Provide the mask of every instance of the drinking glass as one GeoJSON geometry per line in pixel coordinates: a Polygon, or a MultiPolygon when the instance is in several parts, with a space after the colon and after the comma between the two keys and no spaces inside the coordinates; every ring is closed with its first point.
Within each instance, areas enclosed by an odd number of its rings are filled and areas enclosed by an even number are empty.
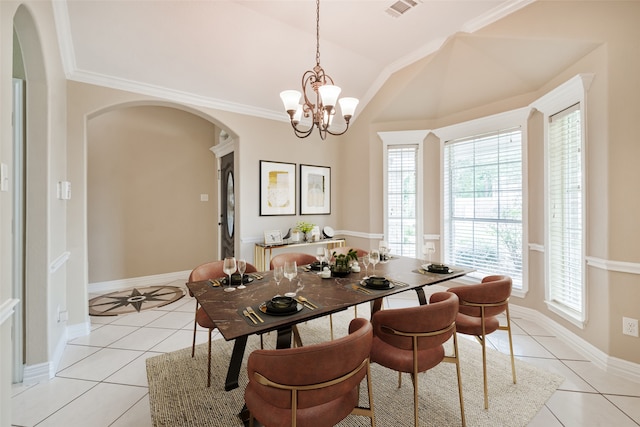
{"type": "Polygon", "coordinates": [[[388,260],[388,256],[389,250],[388,243],[385,241],[380,241],[379,244],[379,250],[380,262],[386,261],[388,260]]]}
{"type": "Polygon", "coordinates": [[[277,288],[279,288],[279,285],[284,276],[283,266],[282,265],[274,267],[273,274],[274,281],[276,282],[277,288]]]}
{"type": "MultiPolygon", "coordinates": [[[[286,261],[284,265],[284,276],[289,279],[290,287],[290,291],[292,288],[292,283],[293,279],[297,276],[297,266],[296,261],[286,261]]],[[[286,293],[285,292],[285,296],[294,297],[295,293],[291,291],[286,293]]]]}
{"type": "Polygon", "coordinates": [[[244,274],[246,270],[246,260],[244,259],[239,259],[237,262],[237,269],[241,276],[241,282],[239,286],[238,285],[238,289],[244,289],[247,287],[244,285],[243,278],[244,274]]]}
{"type": "Polygon", "coordinates": [[[362,258],[363,265],[365,266],[365,279],[369,278],[368,277],[368,267],[370,263],[370,257],[368,253],[366,254],[364,254],[362,258]]]}
{"type": "Polygon", "coordinates": [[[316,258],[318,261],[320,265],[320,271],[322,271],[323,264],[325,257],[325,248],[319,247],[316,251],[316,258]]]}
{"type": "Polygon", "coordinates": [[[380,261],[380,254],[378,249],[374,249],[370,251],[369,255],[370,261],[373,266],[373,271],[372,275],[375,276],[375,268],[376,264],[380,261]]]}
{"type": "Polygon", "coordinates": [[[231,286],[231,276],[236,270],[236,259],[233,257],[228,257],[224,259],[223,268],[224,273],[228,275],[228,287],[223,290],[227,292],[235,291],[235,288],[231,286]]]}
{"type": "Polygon", "coordinates": [[[427,255],[427,259],[429,264],[431,264],[433,255],[435,252],[435,246],[434,242],[426,242],[425,244],[425,248],[424,248],[427,255]]]}

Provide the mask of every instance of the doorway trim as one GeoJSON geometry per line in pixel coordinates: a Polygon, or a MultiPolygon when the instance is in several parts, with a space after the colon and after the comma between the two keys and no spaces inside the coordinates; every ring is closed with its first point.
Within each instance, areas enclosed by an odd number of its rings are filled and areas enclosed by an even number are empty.
{"type": "MultiPolygon", "coordinates": [[[[238,219],[240,216],[240,204],[236,202],[238,201],[239,188],[241,188],[240,177],[237,172],[239,165],[239,156],[237,155],[238,147],[238,140],[229,135],[226,139],[222,140],[216,145],[212,146],[210,149],[214,154],[216,158],[216,163],[218,182],[217,214],[219,219],[222,208],[222,193],[219,188],[222,184],[221,169],[221,162],[223,157],[234,152],[234,163],[233,168],[236,172],[233,177],[234,181],[234,190],[236,197],[236,201],[234,213],[234,235],[233,239],[234,243],[234,254],[240,254],[239,239],[240,225],[238,219]]],[[[217,254],[221,255],[221,239],[218,239],[217,246],[217,254]]],[[[223,232],[219,227],[219,233],[223,232]]]]}

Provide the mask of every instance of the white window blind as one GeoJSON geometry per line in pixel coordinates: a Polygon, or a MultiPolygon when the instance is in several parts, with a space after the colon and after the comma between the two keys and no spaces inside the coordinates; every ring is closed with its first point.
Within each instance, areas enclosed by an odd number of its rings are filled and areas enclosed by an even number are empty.
{"type": "Polygon", "coordinates": [[[547,159],[548,165],[548,249],[549,299],[575,312],[575,317],[581,319],[583,312],[583,190],[583,156],[580,103],[549,118],[547,159]]]}
{"type": "Polygon", "coordinates": [[[417,179],[417,154],[419,149],[418,145],[389,145],[387,152],[387,220],[388,228],[387,239],[391,253],[411,257],[416,257],[417,179]]]}
{"type": "Polygon", "coordinates": [[[522,133],[521,128],[511,128],[496,132],[448,141],[444,147],[444,250],[445,262],[476,269],[478,275],[504,274],[512,277],[514,289],[522,289],[523,254],[522,241],[523,232],[522,133]]]}

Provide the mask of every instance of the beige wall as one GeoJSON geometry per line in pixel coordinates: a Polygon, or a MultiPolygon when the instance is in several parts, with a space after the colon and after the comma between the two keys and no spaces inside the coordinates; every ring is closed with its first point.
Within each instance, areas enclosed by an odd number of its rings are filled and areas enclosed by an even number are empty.
{"type": "MultiPolygon", "coordinates": [[[[74,82],[64,83],[51,6],[48,2],[28,1],[21,18],[25,71],[37,98],[32,112],[34,151],[33,233],[29,268],[30,280],[39,284],[28,297],[35,308],[28,316],[35,333],[29,337],[28,364],[35,365],[53,360],[65,333],[79,333],[87,323],[87,286],[89,282],[88,229],[88,148],[87,125],[107,111],[137,105],[148,105],[177,108],[228,131],[237,140],[238,248],[244,257],[251,260],[254,243],[266,229],[289,229],[300,217],[259,217],[258,160],[272,160],[332,167],[332,215],[303,217],[318,224],[345,230],[354,238],[350,245],[365,247],[382,233],[382,151],[378,131],[432,129],[524,106],[581,71],[596,74],[587,98],[587,180],[587,257],[588,324],[580,330],[548,311],[544,302],[543,254],[532,250],[529,255],[529,294],[513,302],[541,312],[613,358],[640,364],[639,339],[621,335],[621,316],[640,318],[640,289],[638,285],[640,226],[637,219],[640,197],[634,186],[640,179],[639,157],[640,113],[640,61],[638,53],[640,2],[590,1],[578,2],[540,1],[471,35],[460,34],[446,43],[441,51],[394,74],[360,113],[348,134],[322,142],[315,136],[302,142],[293,135],[288,124],[190,105],[182,105],[157,98],[74,82]],[[63,178],[73,182],[73,198],[67,202],[55,199],[56,182],[63,178]],[[478,52],[503,52],[508,62],[479,62],[478,52]],[[52,274],[48,265],[65,251],[72,253],[67,264],[52,274]],[[59,323],[52,317],[58,306],[69,309],[69,323],[59,323]],[[499,73],[510,64],[510,75],[499,73]],[[632,273],[618,271],[627,266],[632,273]]],[[[13,20],[18,3],[3,0],[0,4],[0,161],[12,165],[10,101],[13,20]]],[[[529,243],[544,244],[542,215],[542,118],[534,113],[529,120],[529,243]]],[[[1,192],[0,197],[0,306],[11,298],[11,192],[1,192]]],[[[0,326],[0,425],[9,425],[11,356],[10,320],[0,326]]],[[[429,137],[425,151],[425,189],[434,189],[434,177],[439,168],[438,142],[429,137]]],[[[425,233],[437,233],[440,202],[435,190],[425,196],[425,233]]],[[[164,271],[160,262],[144,271],[164,271]]]]}
{"type": "MultiPolygon", "coordinates": [[[[640,363],[640,341],[621,334],[621,316],[640,318],[640,289],[638,282],[640,255],[636,243],[640,238],[637,216],[640,200],[638,192],[629,189],[640,180],[640,168],[635,166],[640,148],[637,142],[640,124],[633,117],[640,113],[640,59],[638,53],[640,2],[537,2],[473,35],[460,34],[447,41],[441,50],[393,75],[361,114],[349,136],[352,151],[363,153],[370,161],[367,171],[373,185],[362,193],[369,196],[344,201],[354,208],[367,202],[371,213],[382,209],[379,175],[376,170],[382,164],[379,131],[433,129],[526,106],[554,88],[579,73],[594,73],[595,77],[587,95],[586,233],[589,264],[586,268],[588,321],[584,329],[578,328],[548,310],[544,300],[544,254],[533,250],[529,254],[529,292],[525,298],[514,298],[514,303],[535,309],[567,328],[608,355],[640,363]],[[538,67],[524,69],[512,64],[529,63],[531,57],[539,58],[539,72],[533,73],[538,67]],[[633,263],[635,274],[616,271],[625,262],[633,263]],[[504,47],[503,58],[496,54],[494,62],[486,60],[484,53],[500,53],[499,47],[504,47]]],[[[541,114],[533,112],[528,122],[529,244],[544,245],[544,187],[543,126],[541,114]]],[[[436,233],[432,216],[440,213],[440,192],[424,191],[425,233],[436,233]]],[[[425,150],[425,189],[433,188],[429,178],[439,167],[439,155],[429,155],[425,150]]],[[[381,217],[370,217],[369,231],[381,229],[381,217]]],[[[361,173],[351,170],[352,178],[361,173]]],[[[357,223],[346,218],[344,223],[357,223]]],[[[424,146],[431,145],[428,137],[424,146]]]]}
{"type": "Polygon", "coordinates": [[[210,149],[214,144],[217,128],[211,123],[193,114],[171,108],[156,106],[141,106],[116,109],[92,118],[88,124],[87,196],[89,283],[99,282],[190,270],[194,266],[217,258],[217,161],[210,149]],[[206,194],[209,199],[205,202],[200,201],[200,194],[206,194]]]}

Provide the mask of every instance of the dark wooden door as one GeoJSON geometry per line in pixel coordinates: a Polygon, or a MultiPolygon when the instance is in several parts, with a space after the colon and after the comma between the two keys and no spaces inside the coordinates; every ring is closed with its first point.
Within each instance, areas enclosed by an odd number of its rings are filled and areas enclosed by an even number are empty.
{"type": "Polygon", "coordinates": [[[220,259],[230,256],[234,256],[235,215],[235,187],[234,164],[234,153],[232,152],[221,158],[221,168],[220,191],[221,198],[220,227],[221,250],[220,259]]]}

